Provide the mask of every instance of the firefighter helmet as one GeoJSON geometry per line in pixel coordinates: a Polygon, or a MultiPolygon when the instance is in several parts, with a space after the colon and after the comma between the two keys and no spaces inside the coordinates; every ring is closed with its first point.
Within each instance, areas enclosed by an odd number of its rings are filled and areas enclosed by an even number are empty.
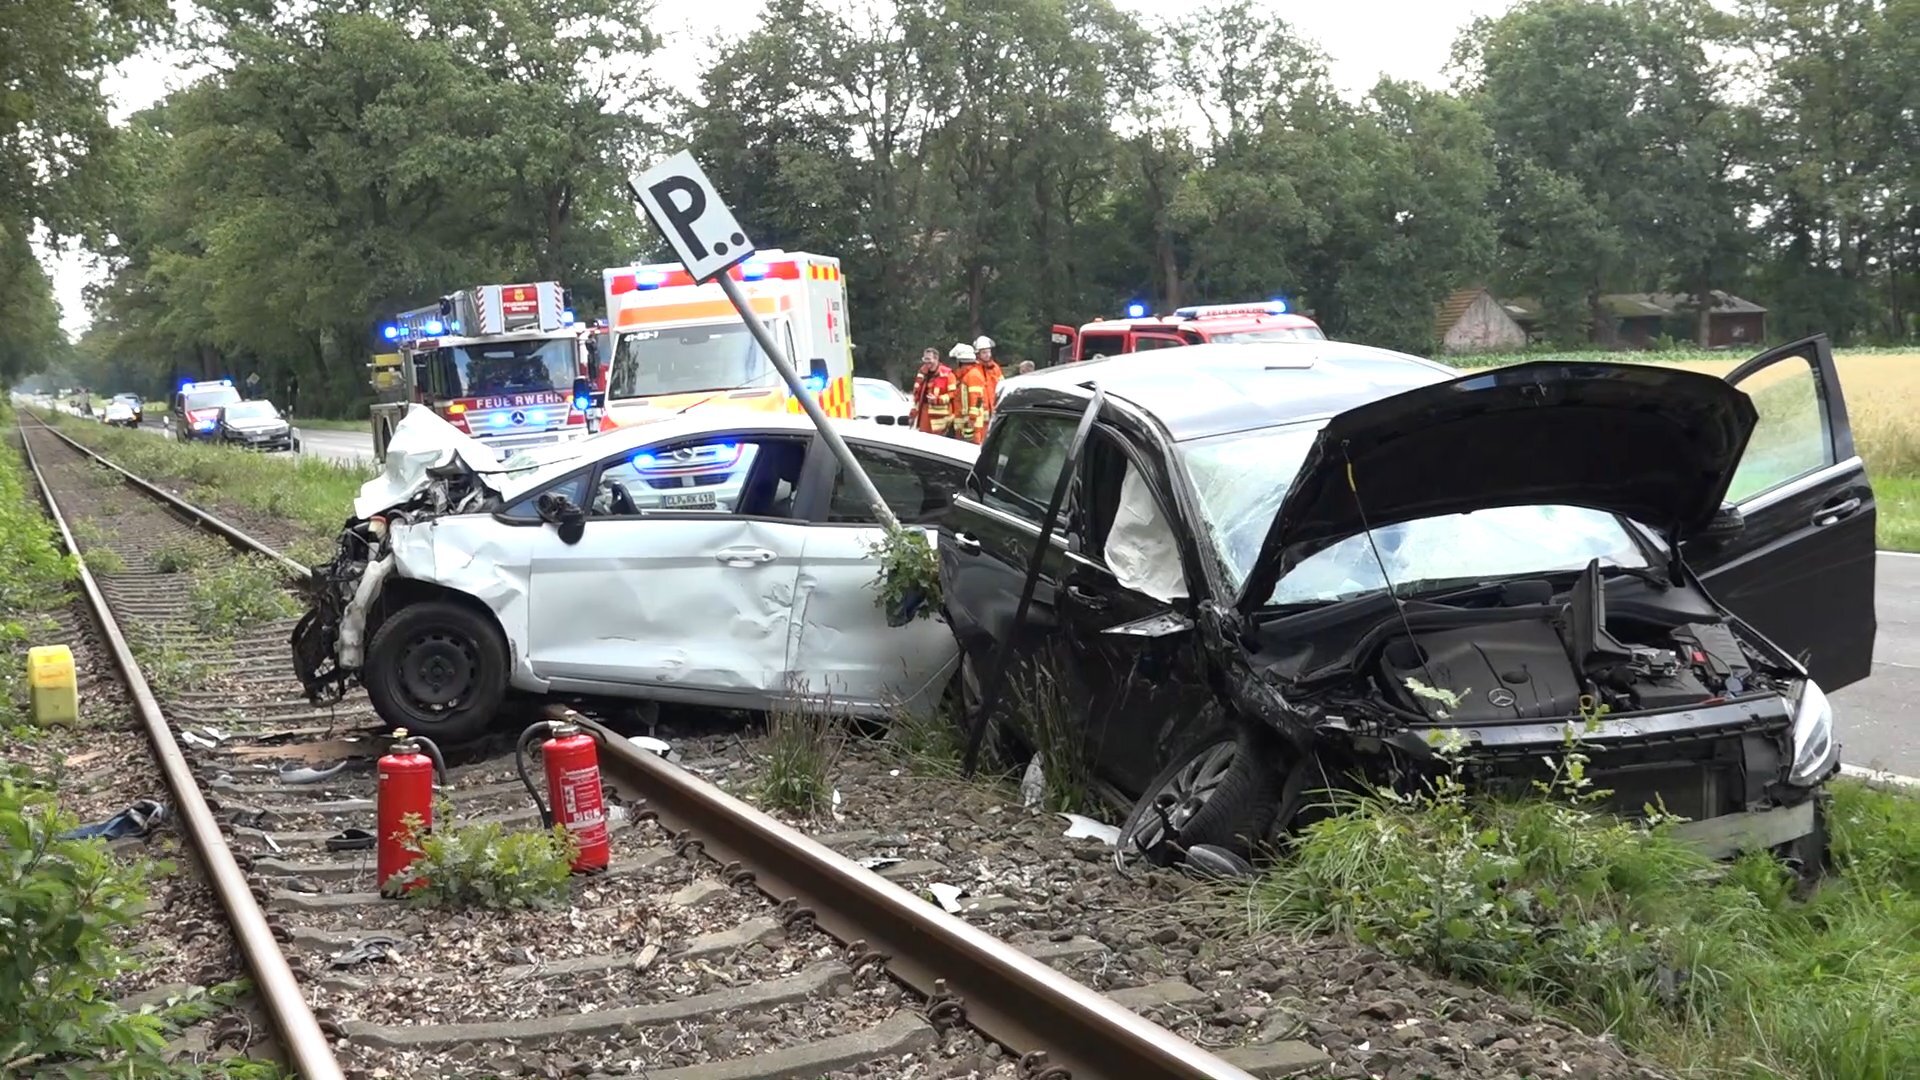
{"type": "Polygon", "coordinates": [[[949,357],[963,363],[975,361],[976,357],[976,349],[963,342],[955,345],[949,352],[949,357]]]}
{"type": "Polygon", "coordinates": [[[982,335],[973,342],[973,348],[976,350],[989,350],[995,348],[995,341],[986,335],[982,335]]]}

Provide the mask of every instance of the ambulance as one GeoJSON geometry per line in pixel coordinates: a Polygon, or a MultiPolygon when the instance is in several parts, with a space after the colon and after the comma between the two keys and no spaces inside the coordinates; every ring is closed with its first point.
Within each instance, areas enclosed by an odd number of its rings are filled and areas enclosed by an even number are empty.
{"type": "MultiPolygon", "coordinates": [[[[696,406],[719,406],[800,414],[802,408],[717,283],[696,284],[678,263],[617,267],[603,271],[607,308],[604,427],[625,426],[667,417],[696,406]]],[[[854,417],[853,368],[845,286],[838,258],[769,249],[730,269],[755,314],[765,320],[828,417],[854,417]]]]}

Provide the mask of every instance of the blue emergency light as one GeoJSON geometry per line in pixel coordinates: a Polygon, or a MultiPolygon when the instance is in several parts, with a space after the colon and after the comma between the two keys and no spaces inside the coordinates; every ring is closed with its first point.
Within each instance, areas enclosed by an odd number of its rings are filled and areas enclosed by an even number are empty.
{"type": "Polygon", "coordinates": [[[572,407],[575,411],[586,412],[590,408],[592,403],[590,395],[583,395],[573,397],[572,407]]]}
{"type": "Polygon", "coordinates": [[[651,289],[660,287],[666,279],[666,275],[659,271],[642,271],[635,274],[636,289],[651,289]]]}
{"type": "Polygon", "coordinates": [[[439,319],[434,319],[427,322],[425,328],[426,333],[430,335],[439,335],[445,332],[445,326],[439,319]]]}
{"type": "Polygon", "coordinates": [[[1287,301],[1283,298],[1276,297],[1270,300],[1267,306],[1267,312],[1271,314],[1284,314],[1288,312],[1289,308],[1287,301]]]}
{"type": "Polygon", "coordinates": [[[765,277],[770,271],[770,265],[764,261],[754,260],[743,263],[741,275],[743,280],[758,280],[765,277]]]}
{"type": "Polygon", "coordinates": [[[1148,315],[1149,309],[1146,304],[1139,302],[1134,302],[1127,305],[1126,312],[1127,317],[1135,319],[1144,318],[1148,315]]]}
{"type": "Polygon", "coordinates": [[[808,390],[817,395],[826,389],[827,381],[824,376],[810,375],[803,379],[803,384],[808,390]]]}
{"type": "Polygon", "coordinates": [[[390,324],[382,328],[382,336],[389,341],[397,340],[400,335],[400,330],[398,326],[390,324]]]}
{"type": "Polygon", "coordinates": [[[571,310],[566,310],[561,313],[561,321],[563,325],[572,325],[576,320],[575,313],[571,310]]]}

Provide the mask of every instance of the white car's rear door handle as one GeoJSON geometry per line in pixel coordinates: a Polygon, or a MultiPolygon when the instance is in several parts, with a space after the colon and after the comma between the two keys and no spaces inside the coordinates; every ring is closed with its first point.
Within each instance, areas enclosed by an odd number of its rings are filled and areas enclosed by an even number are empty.
{"type": "Polygon", "coordinates": [[[776,552],[762,548],[742,548],[726,548],[715,553],[716,560],[729,566],[740,567],[748,567],[773,561],[776,557],[776,552]]]}

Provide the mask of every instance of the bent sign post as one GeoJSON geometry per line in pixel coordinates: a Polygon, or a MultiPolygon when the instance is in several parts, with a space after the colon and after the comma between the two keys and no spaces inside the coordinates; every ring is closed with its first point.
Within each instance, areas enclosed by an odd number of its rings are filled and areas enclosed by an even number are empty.
{"type": "Polygon", "coordinates": [[[899,530],[899,523],[812,394],[808,392],[792,362],[767,325],[754,312],[729,270],[755,253],[754,246],[691,154],[684,151],[628,179],[632,193],[696,282],[717,281],[728,298],[874,512],[876,518],[890,534],[899,530]]]}

